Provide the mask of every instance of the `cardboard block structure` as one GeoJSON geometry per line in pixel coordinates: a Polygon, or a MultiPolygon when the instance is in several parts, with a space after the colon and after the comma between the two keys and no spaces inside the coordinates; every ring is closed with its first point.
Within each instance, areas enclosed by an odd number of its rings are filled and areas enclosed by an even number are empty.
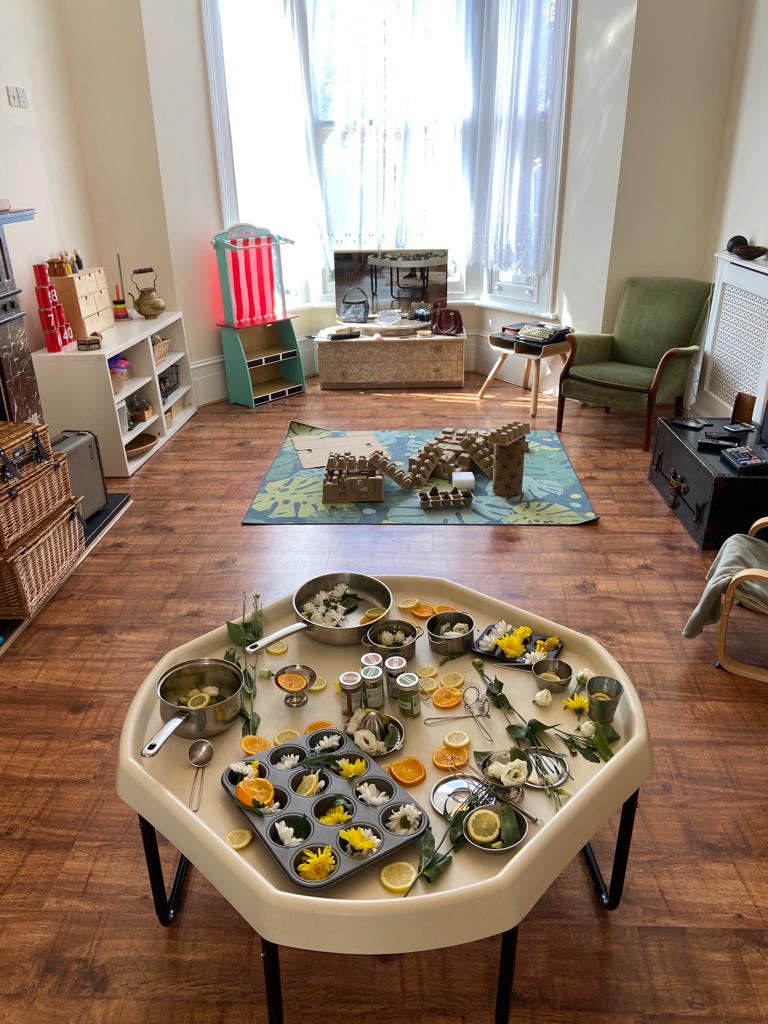
{"type": "Polygon", "coordinates": [[[421,509],[425,511],[447,509],[453,510],[472,507],[474,495],[469,491],[460,491],[457,487],[449,491],[439,491],[437,487],[432,487],[428,492],[422,491],[418,493],[418,497],[421,509]]]}
{"type": "Polygon", "coordinates": [[[528,448],[526,436],[530,429],[529,424],[523,424],[515,421],[504,425],[490,433],[487,439],[494,449],[492,484],[494,493],[503,497],[516,497],[522,495],[523,487],[524,458],[528,448]]]}
{"type": "MultiPolygon", "coordinates": [[[[444,428],[438,436],[427,444],[417,456],[412,457],[409,461],[409,469],[412,473],[417,460],[425,453],[437,454],[437,461],[432,470],[431,475],[436,478],[450,481],[454,471],[468,471],[471,466],[471,460],[462,447],[459,438],[468,432],[454,428],[444,428]]],[[[426,481],[415,481],[420,484],[426,481]]]]}
{"type": "Polygon", "coordinates": [[[363,456],[355,456],[348,452],[343,453],[329,453],[324,474],[322,493],[322,500],[324,504],[360,502],[382,502],[384,498],[384,478],[370,459],[363,456]]]}

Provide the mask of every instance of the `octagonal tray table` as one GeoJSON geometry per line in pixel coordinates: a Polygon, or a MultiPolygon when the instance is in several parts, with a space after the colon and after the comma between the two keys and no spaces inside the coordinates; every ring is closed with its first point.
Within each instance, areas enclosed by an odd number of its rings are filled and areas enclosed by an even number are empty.
{"type": "MultiPolygon", "coordinates": [[[[639,697],[625,672],[600,644],[586,635],[442,578],[403,575],[380,577],[393,591],[394,605],[407,595],[469,611],[479,631],[500,619],[563,639],[562,658],[574,667],[619,678],[625,690],[614,725],[620,734],[610,762],[594,765],[579,757],[568,759],[573,778],[565,784],[571,796],[557,813],[544,792],[526,790],[524,807],[544,821],[540,826],[531,824],[525,843],[507,855],[492,855],[473,848],[462,847],[445,873],[433,885],[420,880],[407,898],[388,894],[377,879],[386,858],[347,880],[314,893],[295,887],[258,841],[239,852],[229,848],[224,838],[231,829],[245,825],[241,814],[218,781],[229,762],[241,759],[239,723],[213,739],[214,757],[206,770],[200,811],[194,814],[187,806],[194,771],[186,759],[189,742],[172,736],[153,759],[140,757],[141,748],[162,723],[155,689],[158,678],[174,664],[197,657],[221,657],[230,644],[225,625],[166,654],[140,685],[128,711],[121,736],[117,776],[117,795],[138,813],[155,910],[162,925],[170,925],[178,916],[186,873],[191,862],[261,936],[269,1023],[283,1024],[278,944],[349,954],[393,954],[457,945],[500,934],[501,941],[495,1023],[504,1024],[509,1018],[518,925],[576,854],[584,853],[599,903],[609,911],[620,905],[639,789],[652,772],[651,746],[639,697]],[[610,883],[605,882],[588,841],[619,808],[621,812],[610,883]],[[169,897],[162,876],[155,828],[181,853],[169,897]]],[[[302,732],[312,720],[327,719],[343,726],[340,701],[334,683],[342,671],[358,668],[363,646],[330,647],[301,632],[289,638],[287,654],[277,657],[261,654],[258,667],[276,669],[292,663],[308,664],[330,681],[325,691],[311,693],[304,708],[289,708],[272,680],[259,679],[255,707],[261,716],[260,734],[272,737],[289,726],[302,732]]],[[[411,790],[416,801],[430,810],[432,829],[439,842],[447,823],[431,808],[430,790],[446,774],[432,765],[431,754],[453,723],[447,710],[445,727],[425,725],[422,719],[405,720],[405,748],[378,761],[379,769],[407,754],[421,758],[427,769],[426,781],[411,790]]],[[[530,703],[536,689],[531,672],[503,667],[487,659],[486,673],[500,675],[510,702],[525,716],[575,729],[576,715],[563,709],[558,694],[546,710],[530,703]]],[[[484,723],[495,739],[490,745],[472,720],[462,722],[476,751],[509,747],[503,712],[494,708],[484,723]]],[[[265,634],[295,622],[289,595],[263,607],[265,634]]],[[[411,666],[440,662],[422,635],[411,666]]],[[[478,680],[468,653],[444,668],[463,672],[468,683],[478,680]]],[[[416,861],[417,846],[393,857],[416,861]]],[[[397,715],[396,703],[388,700],[385,710],[397,715]]],[[[440,714],[429,704],[423,705],[425,715],[440,714]]]]}

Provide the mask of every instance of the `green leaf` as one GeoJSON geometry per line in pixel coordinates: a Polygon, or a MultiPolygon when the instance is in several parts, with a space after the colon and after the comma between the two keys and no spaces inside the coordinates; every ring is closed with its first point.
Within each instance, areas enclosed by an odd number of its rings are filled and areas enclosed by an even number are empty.
{"type": "Polygon", "coordinates": [[[434,882],[442,875],[452,861],[452,855],[448,852],[434,859],[422,872],[422,877],[429,882],[434,882]]]}
{"type": "Polygon", "coordinates": [[[602,724],[598,722],[595,725],[595,730],[591,741],[595,750],[601,759],[606,762],[612,758],[613,754],[605,735],[602,724]]]}
{"type": "Polygon", "coordinates": [[[311,830],[311,826],[308,820],[302,820],[293,825],[294,836],[299,839],[304,840],[309,837],[311,830]]]}
{"type": "Polygon", "coordinates": [[[611,743],[615,742],[621,738],[619,733],[614,728],[611,724],[602,724],[601,728],[607,742],[611,743]]]}
{"type": "Polygon", "coordinates": [[[388,751],[392,750],[400,739],[400,733],[396,726],[390,724],[383,740],[385,746],[388,751]]]}
{"type": "Polygon", "coordinates": [[[474,757],[477,764],[481,767],[484,760],[492,751],[479,751],[475,750],[474,753],[474,757]]]}
{"type": "Polygon", "coordinates": [[[530,768],[531,764],[531,759],[528,753],[524,750],[518,747],[511,747],[509,751],[510,760],[523,760],[530,768]]]}
{"type": "Polygon", "coordinates": [[[527,727],[521,724],[511,724],[506,727],[506,731],[509,736],[514,739],[523,739],[527,734],[527,727]]]}
{"type": "Polygon", "coordinates": [[[556,727],[552,725],[547,725],[536,719],[530,719],[528,722],[528,728],[531,734],[536,737],[556,727]]]}
{"type": "Polygon", "coordinates": [[[457,811],[451,818],[449,829],[449,839],[452,844],[456,844],[459,839],[463,836],[463,824],[466,817],[470,810],[469,806],[465,809],[457,811]]]}
{"type": "Polygon", "coordinates": [[[247,646],[244,628],[238,623],[227,621],[226,625],[229,638],[234,645],[239,648],[243,648],[247,646]]]}
{"type": "Polygon", "coordinates": [[[431,827],[427,827],[421,842],[419,866],[419,871],[422,871],[434,856],[435,852],[435,839],[431,827]]]}
{"type": "Polygon", "coordinates": [[[230,648],[225,651],[223,658],[224,660],[239,666],[240,664],[240,660],[236,653],[235,648],[230,648]]]}
{"type": "Polygon", "coordinates": [[[500,838],[503,846],[508,846],[520,840],[521,832],[519,821],[514,809],[507,804],[500,804],[496,809],[500,817],[501,827],[500,838]]]}
{"type": "Polygon", "coordinates": [[[251,714],[244,710],[242,708],[240,713],[244,720],[242,731],[242,736],[252,735],[256,735],[260,722],[260,716],[255,711],[251,714]]]}

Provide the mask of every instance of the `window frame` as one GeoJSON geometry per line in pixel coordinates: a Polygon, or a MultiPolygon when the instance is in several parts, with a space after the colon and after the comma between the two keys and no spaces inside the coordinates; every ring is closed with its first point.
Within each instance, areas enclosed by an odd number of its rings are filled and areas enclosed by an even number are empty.
{"type": "MultiPolygon", "coordinates": [[[[562,0],[567,6],[564,48],[564,63],[557,100],[559,108],[559,130],[557,134],[550,230],[551,244],[548,265],[539,275],[533,296],[527,295],[530,286],[508,284],[499,281],[499,271],[474,265],[460,266],[458,273],[460,288],[448,281],[448,295],[452,300],[500,310],[517,311],[549,319],[555,316],[554,309],[563,202],[566,140],[570,113],[569,99],[572,75],[572,49],[575,0],[562,0]]],[[[218,0],[200,0],[201,6],[213,130],[219,186],[219,197],[224,226],[240,222],[226,83],[223,44],[218,0]]],[[[323,268],[323,293],[317,303],[311,303],[308,295],[288,305],[293,309],[335,304],[335,296],[329,285],[327,270],[323,268]]]]}

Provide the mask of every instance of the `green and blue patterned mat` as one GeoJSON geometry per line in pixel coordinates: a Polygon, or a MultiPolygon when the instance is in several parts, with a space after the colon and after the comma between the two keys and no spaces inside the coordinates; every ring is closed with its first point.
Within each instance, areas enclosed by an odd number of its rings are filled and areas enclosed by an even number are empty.
{"type": "MultiPolygon", "coordinates": [[[[326,505],[322,503],[323,469],[303,469],[292,442],[293,437],[309,434],[320,437],[340,437],[339,450],[343,451],[345,431],[330,431],[294,421],[243,520],[243,524],[358,524],[419,525],[453,524],[470,525],[574,525],[595,521],[597,517],[556,433],[544,430],[534,430],[528,435],[529,451],[525,459],[524,498],[517,502],[494,495],[488,478],[476,470],[475,501],[470,509],[422,511],[417,500],[417,489],[404,491],[385,477],[385,502],[326,505]]],[[[408,457],[417,453],[440,429],[419,429],[405,431],[379,430],[373,432],[394,461],[407,465],[408,457]]],[[[450,491],[451,483],[444,481],[430,480],[426,489],[434,485],[450,491]]]]}

